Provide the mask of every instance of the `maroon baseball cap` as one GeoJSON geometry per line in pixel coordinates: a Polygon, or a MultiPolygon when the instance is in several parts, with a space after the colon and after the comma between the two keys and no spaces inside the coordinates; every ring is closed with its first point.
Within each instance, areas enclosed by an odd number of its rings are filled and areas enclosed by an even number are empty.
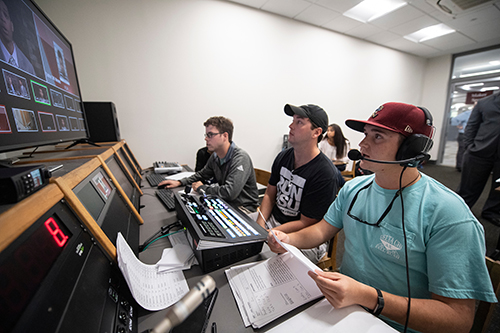
{"type": "Polygon", "coordinates": [[[360,120],[349,119],[345,121],[346,125],[352,129],[360,132],[364,132],[364,126],[367,124],[399,133],[406,137],[415,134],[422,134],[428,137],[431,137],[433,133],[432,117],[428,111],[413,105],[409,104],[394,102],[389,102],[378,107],[366,121],[360,120]]]}

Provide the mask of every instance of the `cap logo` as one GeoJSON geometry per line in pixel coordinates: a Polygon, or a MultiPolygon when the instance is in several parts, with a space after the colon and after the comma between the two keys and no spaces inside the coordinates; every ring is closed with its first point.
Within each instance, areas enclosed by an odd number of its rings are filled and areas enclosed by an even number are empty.
{"type": "Polygon", "coordinates": [[[372,113],[371,117],[374,118],[378,115],[378,111],[379,113],[383,108],[384,106],[382,105],[380,106],[372,113]]]}
{"type": "Polygon", "coordinates": [[[413,133],[413,129],[408,125],[407,125],[404,130],[404,131],[409,133],[413,133]]]}

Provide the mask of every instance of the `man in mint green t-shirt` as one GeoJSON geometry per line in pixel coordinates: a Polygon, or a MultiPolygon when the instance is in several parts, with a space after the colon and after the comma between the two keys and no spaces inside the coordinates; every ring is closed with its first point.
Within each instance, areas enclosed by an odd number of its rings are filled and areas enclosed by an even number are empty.
{"type": "MultiPolygon", "coordinates": [[[[358,304],[401,331],[406,322],[410,331],[469,332],[473,322],[476,300],[497,302],[485,263],[485,244],[483,228],[460,197],[432,178],[419,173],[417,167],[420,161],[428,159],[433,137],[432,115],[426,109],[403,103],[386,103],[378,108],[367,121],[347,120],[346,125],[357,131],[364,132],[365,137],[359,144],[361,150],[356,159],[361,159],[361,168],[373,171],[373,175],[358,177],[346,183],[322,220],[313,226],[294,233],[287,234],[276,231],[278,238],[299,248],[311,248],[330,239],[342,228],[345,233],[345,250],[340,272],[308,272],[330,303],[337,308],[358,304]],[[407,317],[409,295],[411,299],[410,316],[407,317]],[[388,165],[386,161],[400,161],[388,165]]],[[[270,235],[268,242],[272,250],[279,253],[284,251],[270,235]]]]}

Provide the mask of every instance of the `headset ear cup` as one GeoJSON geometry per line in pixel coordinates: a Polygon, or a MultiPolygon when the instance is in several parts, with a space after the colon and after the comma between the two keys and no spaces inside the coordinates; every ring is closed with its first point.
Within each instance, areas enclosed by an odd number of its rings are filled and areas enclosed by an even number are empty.
{"type": "Polygon", "coordinates": [[[422,110],[424,114],[426,123],[426,125],[431,126],[433,126],[433,119],[432,115],[428,109],[427,108],[418,106],[418,108],[422,110]]]}
{"type": "Polygon", "coordinates": [[[419,155],[426,154],[432,148],[433,142],[430,138],[422,134],[414,134],[405,139],[399,148],[396,156],[396,160],[401,160],[410,159],[418,156],[419,155]]]}

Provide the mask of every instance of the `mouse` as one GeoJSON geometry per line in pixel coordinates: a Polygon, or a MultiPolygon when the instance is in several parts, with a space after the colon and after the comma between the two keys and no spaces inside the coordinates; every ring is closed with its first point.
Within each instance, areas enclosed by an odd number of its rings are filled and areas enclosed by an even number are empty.
{"type": "Polygon", "coordinates": [[[167,185],[168,184],[161,184],[163,185],[158,185],[157,188],[160,189],[165,189],[167,185]]]}

